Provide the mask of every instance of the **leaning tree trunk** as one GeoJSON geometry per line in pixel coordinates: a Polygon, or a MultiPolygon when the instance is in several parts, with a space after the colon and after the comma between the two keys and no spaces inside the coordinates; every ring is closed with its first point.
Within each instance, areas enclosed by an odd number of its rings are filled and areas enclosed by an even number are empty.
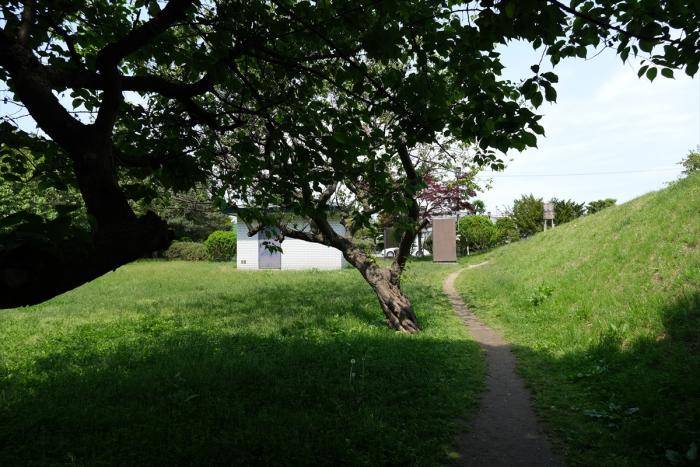
{"type": "Polygon", "coordinates": [[[337,234],[328,222],[325,217],[318,215],[311,217],[313,227],[312,232],[304,231],[281,224],[277,226],[283,236],[290,237],[334,247],[341,251],[345,259],[357,269],[376,294],[385,317],[388,326],[400,332],[409,333],[416,333],[420,331],[416,316],[410,301],[402,291],[400,285],[400,280],[409,247],[414,237],[403,238],[399,250],[399,254],[390,268],[384,268],[379,266],[376,261],[350,240],[337,234]]]}
{"type": "Polygon", "coordinates": [[[416,316],[410,301],[400,288],[400,274],[389,268],[383,268],[377,265],[375,261],[369,257],[357,247],[352,247],[344,252],[345,257],[352,265],[356,267],[363,277],[371,287],[377,296],[388,326],[398,331],[408,333],[416,333],[420,331],[416,316]]]}
{"type": "Polygon", "coordinates": [[[377,296],[381,307],[386,317],[387,324],[392,328],[402,332],[411,333],[419,332],[420,329],[418,325],[416,316],[410,301],[402,291],[399,286],[393,284],[386,279],[370,284],[377,296]]]}

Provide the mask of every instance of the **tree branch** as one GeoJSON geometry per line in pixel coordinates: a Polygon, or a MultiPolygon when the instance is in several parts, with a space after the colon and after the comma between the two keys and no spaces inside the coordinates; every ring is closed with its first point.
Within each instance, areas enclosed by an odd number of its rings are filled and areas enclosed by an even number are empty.
{"type": "Polygon", "coordinates": [[[115,66],[124,58],[143,47],[169,28],[177,21],[183,18],[186,10],[193,2],[193,0],[171,0],[159,13],[141,25],[132,30],[122,38],[105,46],[98,54],[97,61],[98,69],[107,66],[115,66]]]}
{"type": "Polygon", "coordinates": [[[29,39],[30,31],[33,19],[34,0],[24,0],[23,3],[24,7],[22,13],[22,20],[18,30],[17,39],[20,44],[25,45],[29,39]]]}
{"type": "Polygon", "coordinates": [[[550,3],[559,8],[559,9],[600,27],[608,30],[612,30],[627,36],[635,38],[639,40],[659,41],[663,41],[674,44],[680,43],[680,40],[673,40],[665,36],[644,36],[628,32],[628,31],[609,22],[604,21],[577,10],[557,0],[544,0],[549,3],[550,3]]]}

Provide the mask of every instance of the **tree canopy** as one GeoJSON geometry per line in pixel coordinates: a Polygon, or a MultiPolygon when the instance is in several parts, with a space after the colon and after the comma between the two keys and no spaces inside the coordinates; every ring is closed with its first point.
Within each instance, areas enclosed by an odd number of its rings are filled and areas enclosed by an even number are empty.
{"type": "MultiPolygon", "coordinates": [[[[147,253],[167,247],[172,236],[166,222],[153,212],[137,216],[132,203],[146,196],[153,183],[180,192],[206,180],[220,204],[246,200],[247,216],[264,221],[267,207],[282,206],[308,218],[320,232],[332,196],[354,196],[353,221],[364,226],[377,208],[397,214],[405,220],[406,244],[417,230],[416,195],[426,187],[419,167],[420,149],[428,145],[448,160],[455,147],[472,150],[470,163],[502,168],[501,153],[533,146],[544,132],[535,109],[545,100],[556,101],[556,74],[533,63],[532,76],[517,84],[504,79],[498,46],[514,40],[528,41],[554,64],[566,57],[586,57],[590,46],[615,47],[623,60],[640,53],[646,61],[640,72],[653,81],[657,74],[672,76],[675,68],[693,76],[698,70],[700,6],[694,1],[628,1],[484,0],[466,3],[444,0],[315,2],[282,0],[171,0],[166,3],[153,0],[13,1],[0,2],[0,79],[8,86],[7,100],[22,107],[38,125],[38,133],[19,128],[13,115],[4,115],[0,128],[3,156],[30,150],[58,170],[41,176],[46,183],[69,185],[80,191],[88,218],[88,234],[55,225],[50,229],[22,211],[13,213],[0,240],[0,307],[37,303],[87,281],[147,253]]],[[[341,242],[329,233],[319,241],[341,242]]],[[[7,179],[18,175],[6,169],[1,175],[7,179]]]]}

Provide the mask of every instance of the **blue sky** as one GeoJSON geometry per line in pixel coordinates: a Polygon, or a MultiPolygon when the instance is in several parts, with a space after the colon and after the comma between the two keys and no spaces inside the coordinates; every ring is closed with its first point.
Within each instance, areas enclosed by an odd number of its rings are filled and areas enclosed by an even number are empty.
{"type": "MultiPolygon", "coordinates": [[[[538,148],[508,154],[510,161],[504,172],[483,175],[493,180],[492,189],[478,196],[486,202],[487,210],[495,213],[521,195],[530,193],[546,199],[553,197],[586,201],[611,197],[623,202],[650,191],[663,188],[667,182],[677,179],[681,171],[678,162],[700,143],[700,81],[697,75],[693,81],[682,72],[676,72],[676,79],[657,78],[653,83],[637,77],[638,63],[623,64],[613,51],[609,49],[591,60],[571,59],[559,64],[554,71],[559,75],[558,98],[556,104],[544,104],[537,111],[545,116],[542,121],[547,135],[538,142],[538,148]]],[[[515,80],[532,75],[529,66],[539,61],[540,54],[521,44],[514,44],[502,50],[506,77],[515,80]]]]}

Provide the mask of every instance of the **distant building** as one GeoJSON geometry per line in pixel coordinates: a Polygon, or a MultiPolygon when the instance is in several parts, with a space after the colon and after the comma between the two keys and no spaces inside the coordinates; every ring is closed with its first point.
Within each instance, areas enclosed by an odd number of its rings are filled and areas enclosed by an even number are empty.
{"type": "MultiPolygon", "coordinates": [[[[346,263],[340,250],[320,244],[291,238],[285,238],[280,245],[283,250],[271,252],[266,246],[266,242],[274,242],[262,231],[249,236],[249,228],[247,224],[239,220],[237,227],[237,268],[243,270],[274,269],[292,270],[313,269],[331,270],[343,268],[346,263]]],[[[339,235],[345,235],[345,228],[338,219],[328,219],[332,227],[339,235]]],[[[299,220],[298,225],[306,225],[306,221],[299,220]]],[[[293,219],[289,224],[294,224],[293,219]]]]}

